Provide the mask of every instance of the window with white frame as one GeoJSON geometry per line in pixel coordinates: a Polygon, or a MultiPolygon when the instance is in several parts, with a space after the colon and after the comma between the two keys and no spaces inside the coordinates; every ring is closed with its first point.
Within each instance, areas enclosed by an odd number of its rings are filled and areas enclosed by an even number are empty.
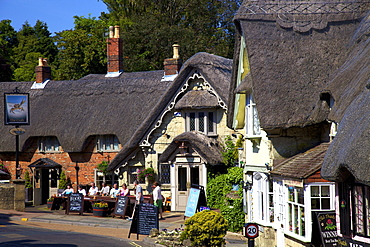
{"type": "Polygon", "coordinates": [[[359,185],[355,185],[353,188],[353,204],[352,202],[353,212],[354,216],[352,221],[354,225],[353,224],[354,230],[356,235],[358,235],[366,237],[370,237],[370,188],[369,186],[359,185]]]}
{"type": "Polygon", "coordinates": [[[195,111],[191,112],[187,112],[186,115],[186,131],[197,131],[205,134],[206,135],[215,135],[217,134],[216,129],[216,112],[214,111],[195,111]]]}
{"type": "Polygon", "coordinates": [[[57,152],[61,151],[60,144],[58,140],[55,136],[49,136],[45,137],[40,137],[38,140],[38,151],[41,152],[57,152]]]}
{"type": "Polygon", "coordinates": [[[256,105],[254,102],[253,96],[251,92],[248,92],[246,96],[246,103],[245,118],[246,133],[247,137],[258,137],[261,135],[261,131],[260,126],[258,115],[256,105]]]}
{"type": "Polygon", "coordinates": [[[305,212],[305,211],[304,188],[289,186],[288,187],[288,199],[287,203],[288,211],[287,215],[288,225],[288,231],[300,236],[306,236],[306,232],[305,219],[306,221],[305,212]]]}
{"type": "Polygon", "coordinates": [[[171,165],[170,164],[162,163],[159,167],[159,175],[161,184],[169,184],[171,183],[170,174],[170,169],[171,165]]]}
{"type": "Polygon", "coordinates": [[[98,137],[97,135],[96,147],[97,151],[119,151],[120,148],[120,144],[117,137],[114,135],[99,135],[98,137]]]}
{"type": "Polygon", "coordinates": [[[274,205],[273,184],[266,174],[262,173],[254,173],[253,178],[253,188],[251,192],[253,194],[251,198],[252,198],[253,202],[251,205],[251,214],[252,220],[260,224],[268,225],[274,222],[274,205]]]}
{"type": "Polygon", "coordinates": [[[333,189],[334,189],[333,185],[327,184],[312,184],[310,186],[311,208],[312,211],[325,211],[334,209],[333,200],[334,193],[333,189]]]}

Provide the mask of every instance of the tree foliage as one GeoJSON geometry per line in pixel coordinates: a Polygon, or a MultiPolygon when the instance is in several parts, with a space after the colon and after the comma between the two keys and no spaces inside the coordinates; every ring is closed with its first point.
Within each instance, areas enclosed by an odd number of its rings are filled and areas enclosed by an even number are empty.
{"type": "Polygon", "coordinates": [[[55,39],[59,52],[57,58],[57,60],[60,65],[56,75],[56,80],[66,80],[79,79],[88,74],[92,73],[99,74],[106,73],[106,45],[105,34],[108,28],[108,25],[106,21],[96,19],[95,17],[81,17],[75,16],[75,28],[72,30],[67,30],[57,33],[55,39]]]}
{"type": "Polygon", "coordinates": [[[33,28],[31,27],[28,22],[24,24],[19,32],[17,32],[17,38],[18,44],[13,50],[13,60],[15,68],[14,75],[14,81],[31,81],[35,79],[35,74],[34,70],[38,63],[38,57],[48,58],[49,64],[53,64],[55,58],[58,52],[56,47],[51,36],[51,34],[48,30],[47,24],[38,20],[33,28]]]}
{"type": "Polygon", "coordinates": [[[123,42],[124,68],[125,72],[154,70],[163,69],[163,60],[172,57],[172,45],[177,42],[180,46],[180,55],[184,62],[197,52],[206,52],[230,58],[233,56],[234,33],[234,27],[232,19],[242,0],[102,0],[107,6],[109,13],[102,12],[100,17],[91,17],[75,16],[75,25],[73,29],[59,32],[52,38],[45,22],[37,21],[33,28],[27,21],[17,33],[11,26],[9,20],[0,21],[0,62],[1,69],[0,81],[30,81],[34,80],[34,69],[37,64],[36,56],[47,58],[52,69],[52,76],[54,80],[69,80],[78,79],[89,74],[106,74],[106,41],[109,25],[120,25],[123,42]]]}

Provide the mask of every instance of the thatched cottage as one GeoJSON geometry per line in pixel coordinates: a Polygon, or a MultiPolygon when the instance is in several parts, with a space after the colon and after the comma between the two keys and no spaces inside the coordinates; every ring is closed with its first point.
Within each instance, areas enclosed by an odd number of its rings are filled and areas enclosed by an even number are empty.
{"type": "MultiPolygon", "coordinates": [[[[172,209],[181,210],[186,202],[189,185],[194,184],[206,185],[207,165],[217,165],[221,163],[220,150],[220,140],[232,130],[226,128],[226,114],[228,99],[228,91],[232,64],[231,60],[205,53],[196,54],[183,64],[179,56],[178,46],[174,44],[174,56],[164,61],[164,70],[126,73],[123,66],[122,44],[118,28],[110,30],[110,36],[107,41],[108,55],[108,74],[91,74],[78,80],[66,81],[50,81],[50,68],[42,58],[36,69],[36,82],[4,82],[0,84],[1,92],[28,95],[29,111],[29,125],[20,125],[26,132],[19,136],[19,154],[16,158],[15,136],[8,133],[14,123],[0,127],[3,134],[0,140],[0,159],[15,179],[17,162],[19,175],[22,179],[26,170],[30,171],[34,176],[35,204],[45,203],[47,198],[56,192],[61,171],[65,171],[72,183],[88,184],[93,181],[100,187],[102,181],[106,180],[108,184],[117,183],[132,184],[139,170],[150,167],[154,168],[158,180],[163,183],[162,189],[166,196],[172,196],[172,209]],[[105,174],[97,169],[97,164],[108,161],[110,173],[105,174]],[[159,159],[163,152],[163,158],[159,159]]],[[[0,112],[5,112],[2,104],[0,112]]]]}
{"type": "MultiPolygon", "coordinates": [[[[325,213],[335,216],[336,208],[334,179],[329,176],[320,177],[321,167],[331,141],[335,136],[341,117],[333,111],[339,98],[343,102],[350,102],[354,97],[349,97],[347,92],[352,91],[352,84],[359,84],[358,80],[349,78],[342,82],[341,87],[334,85],[332,89],[339,94],[334,95],[329,87],[336,78],[340,82],[342,73],[350,73],[347,66],[356,54],[350,55],[352,49],[357,50],[364,57],[359,48],[351,48],[351,44],[355,44],[362,39],[354,40],[360,29],[362,21],[367,20],[365,14],[369,7],[369,1],[244,1],[234,18],[237,29],[237,40],[234,58],[228,110],[228,126],[235,129],[244,130],[245,145],[244,152],[240,155],[246,178],[245,191],[245,210],[248,222],[257,222],[262,230],[257,240],[258,246],[303,246],[327,244],[320,233],[319,226],[315,221],[318,215],[325,213]]],[[[361,69],[362,78],[368,78],[368,64],[361,69]]]]}

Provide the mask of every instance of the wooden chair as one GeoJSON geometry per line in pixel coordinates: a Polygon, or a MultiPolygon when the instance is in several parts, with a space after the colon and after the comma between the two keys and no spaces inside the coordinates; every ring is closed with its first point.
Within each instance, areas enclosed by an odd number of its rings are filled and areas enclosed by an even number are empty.
{"type": "Polygon", "coordinates": [[[164,208],[164,212],[170,212],[171,197],[166,197],[165,199],[164,208]]]}

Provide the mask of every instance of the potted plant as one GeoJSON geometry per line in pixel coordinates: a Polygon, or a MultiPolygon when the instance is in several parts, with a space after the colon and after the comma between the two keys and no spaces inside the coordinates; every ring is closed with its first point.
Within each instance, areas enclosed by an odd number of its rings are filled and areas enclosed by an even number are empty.
{"type": "Polygon", "coordinates": [[[107,216],[108,208],[108,203],[104,202],[95,202],[93,205],[93,216],[98,217],[103,217],[107,216]]]}
{"type": "Polygon", "coordinates": [[[30,175],[28,171],[26,170],[24,177],[25,181],[25,188],[26,202],[31,201],[33,201],[33,188],[32,177],[30,177],[30,175]]]}
{"type": "Polygon", "coordinates": [[[137,174],[137,178],[140,183],[144,183],[146,178],[150,184],[150,182],[154,182],[155,177],[155,173],[153,168],[151,167],[141,170],[139,170],[137,174]]]}
{"type": "Polygon", "coordinates": [[[47,201],[47,205],[48,209],[51,209],[53,204],[54,198],[50,197],[52,198],[48,198],[47,201]]]}

